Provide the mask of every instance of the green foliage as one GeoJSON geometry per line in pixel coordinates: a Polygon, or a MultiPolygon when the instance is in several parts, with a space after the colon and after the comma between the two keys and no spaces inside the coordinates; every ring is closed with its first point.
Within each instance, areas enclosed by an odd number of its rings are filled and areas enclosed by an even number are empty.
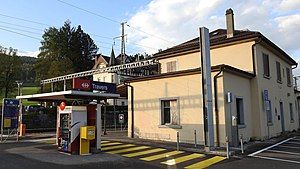
{"type": "Polygon", "coordinates": [[[36,85],[35,82],[36,75],[35,71],[35,67],[34,66],[37,60],[37,58],[25,56],[20,56],[20,58],[22,65],[22,69],[19,81],[23,82],[23,86],[31,86],[36,85]]]}
{"type": "Polygon", "coordinates": [[[4,97],[8,97],[8,94],[12,91],[13,91],[17,84],[14,82],[20,78],[21,70],[21,62],[20,58],[16,55],[17,52],[18,51],[10,47],[7,51],[7,48],[0,47],[0,87],[1,91],[4,91],[4,97]]]}
{"type": "Polygon", "coordinates": [[[93,65],[93,57],[97,52],[98,48],[88,34],[84,33],[84,32],[79,25],[77,28],[71,27],[71,22],[66,21],[62,27],[58,29],[54,27],[50,27],[50,28],[46,30],[43,36],[43,40],[41,43],[40,51],[36,65],[37,76],[38,80],[44,79],[67,74],[91,69],[93,65]]]}

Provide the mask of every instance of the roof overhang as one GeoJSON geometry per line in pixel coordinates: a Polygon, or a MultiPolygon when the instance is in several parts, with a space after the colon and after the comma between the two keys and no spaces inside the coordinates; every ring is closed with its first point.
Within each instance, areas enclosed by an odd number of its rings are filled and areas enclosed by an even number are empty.
{"type": "Polygon", "coordinates": [[[29,95],[18,96],[15,98],[20,99],[26,99],[30,101],[53,101],[72,100],[97,100],[110,99],[119,98],[120,96],[120,94],[108,93],[92,92],[82,91],[73,90],[69,90],[67,91],[54,92],[48,93],[44,93],[29,95]]]}

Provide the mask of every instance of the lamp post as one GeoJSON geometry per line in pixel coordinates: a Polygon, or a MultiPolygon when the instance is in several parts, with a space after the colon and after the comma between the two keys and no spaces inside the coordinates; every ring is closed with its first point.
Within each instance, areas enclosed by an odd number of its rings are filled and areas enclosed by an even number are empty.
{"type": "Polygon", "coordinates": [[[21,96],[22,95],[21,88],[23,84],[24,83],[20,81],[16,81],[16,82],[18,86],[18,96],[21,96]]]}

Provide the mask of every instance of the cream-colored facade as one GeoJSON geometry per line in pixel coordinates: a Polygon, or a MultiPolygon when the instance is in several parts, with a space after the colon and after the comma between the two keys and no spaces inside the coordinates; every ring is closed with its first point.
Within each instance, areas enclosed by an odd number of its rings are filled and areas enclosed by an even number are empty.
{"type": "MultiPolygon", "coordinates": [[[[226,13],[227,29],[219,29],[210,33],[210,49],[212,73],[211,72],[213,100],[213,118],[214,142],[216,146],[225,146],[227,136],[231,146],[237,146],[241,136],[245,141],[256,140],[263,140],[280,135],[282,133],[299,129],[299,119],[298,104],[292,82],[292,69],[298,65],[289,55],[260,33],[247,30],[234,30],[233,19],[233,12],[230,8],[226,13]]],[[[151,76],[132,79],[128,81],[133,88],[133,102],[131,102],[131,90],[128,90],[128,109],[128,135],[148,139],[154,139],[172,141],[176,141],[178,132],[180,142],[193,143],[196,135],[197,143],[204,144],[205,140],[201,78],[200,64],[201,58],[199,47],[199,37],[153,55],[159,64],[160,74],[151,76]]]]}
{"type": "MultiPolygon", "coordinates": [[[[273,46],[267,43],[261,42],[256,39],[249,39],[228,44],[211,46],[212,79],[220,71],[217,80],[216,89],[218,102],[213,101],[214,113],[214,125],[215,145],[220,146],[225,146],[225,138],[228,137],[230,142],[235,145],[241,135],[245,141],[254,140],[262,140],[276,136],[285,131],[290,131],[297,130],[299,126],[297,105],[293,86],[287,84],[287,74],[286,69],[289,69],[291,74],[293,62],[280,52],[273,46]],[[262,55],[266,53],[269,57],[269,68],[270,76],[265,78],[264,73],[262,55]],[[237,102],[241,103],[243,108],[243,124],[237,124],[237,120],[232,117],[238,117],[237,112],[238,107],[237,102]],[[281,67],[281,82],[277,82],[277,77],[276,61],[280,63],[281,67]],[[233,98],[231,103],[227,102],[227,93],[232,93],[233,98]],[[265,90],[267,90],[268,94],[267,98],[262,97],[265,90]],[[233,69],[220,68],[225,65],[229,66],[233,69]],[[270,104],[266,105],[265,99],[269,100],[270,104]],[[267,119],[268,110],[269,112],[269,123],[267,119]],[[280,106],[282,104],[282,114],[280,106]],[[217,102],[217,108],[215,106],[217,102]]],[[[203,112],[202,107],[201,73],[195,69],[200,68],[200,51],[196,49],[191,51],[174,53],[163,56],[159,56],[156,58],[160,65],[161,70],[161,74],[151,77],[132,79],[130,82],[134,89],[134,130],[135,137],[150,139],[155,139],[171,141],[176,141],[176,135],[179,131],[180,138],[180,142],[194,143],[194,132],[196,129],[197,143],[204,144],[203,112]],[[162,100],[175,100],[180,123],[176,125],[163,125],[161,121],[162,115],[162,100]],[[167,72],[167,63],[176,61],[176,72],[167,72]]],[[[129,97],[128,123],[129,128],[128,133],[130,137],[132,130],[131,125],[131,98],[129,97]]],[[[214,80],[212,80],[212,86],[214,86],[214,80]]],[[[214,96],[214,88],[212,91],[214,96]]]]}

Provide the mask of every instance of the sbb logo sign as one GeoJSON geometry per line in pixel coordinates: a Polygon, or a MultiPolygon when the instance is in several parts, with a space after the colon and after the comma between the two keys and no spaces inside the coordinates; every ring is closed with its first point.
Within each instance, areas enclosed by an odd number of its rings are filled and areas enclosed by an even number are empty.
{"type": "Polygon", "coordinates": [[[89,83],[82,83],[81,86],[86,89],[89,89],[90,87],[89,83]]]}
{"type": "Polygon", "coordinates": [[[73,89],[77,90],[90,91],[91,89],[91,80],[86,79],[82,79],[76,78],[77,79],[73,79],[73,89]]]}

